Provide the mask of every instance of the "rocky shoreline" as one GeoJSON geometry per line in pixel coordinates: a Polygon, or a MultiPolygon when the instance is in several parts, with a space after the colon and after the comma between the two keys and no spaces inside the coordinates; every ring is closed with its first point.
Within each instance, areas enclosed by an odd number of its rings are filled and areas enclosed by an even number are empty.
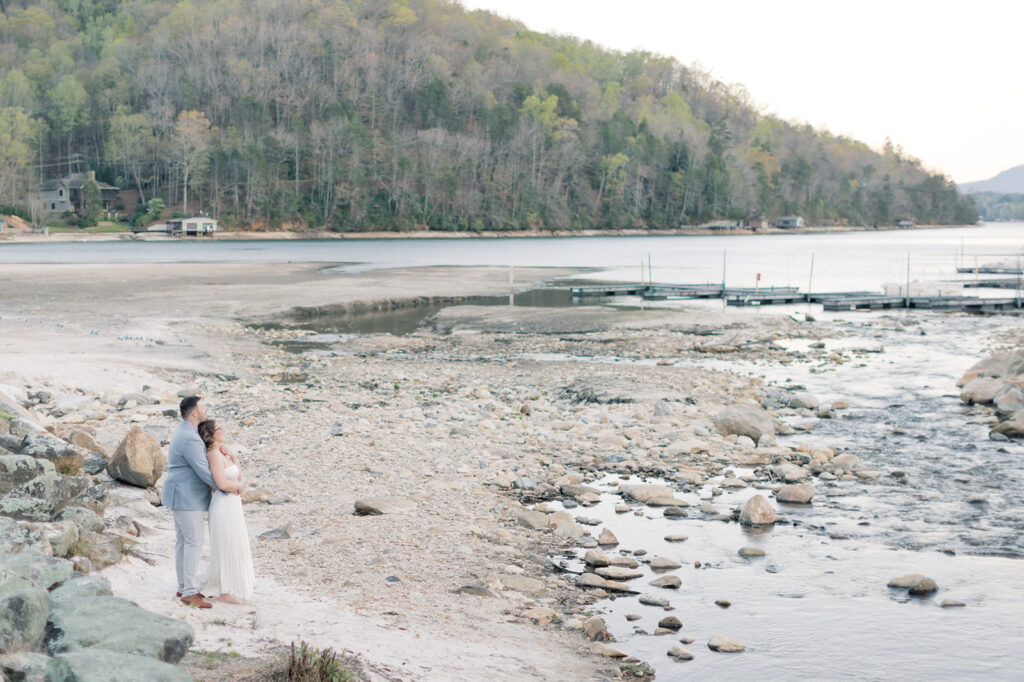
{"type": "MultiPolygon", "coordinates": [[[[824,364],[850,362],[849,356],[815,347],[837,330],[780,316],[719,314],[703,311],[611,312],[599,310],[450,307],[410,336],[319,334],[290,323],[256,328],[211,316],[186,317],[138,300],[132,324],[173,331],[180,350],[145,336],[89,351],[88,362],[115,369],[118,388],[98,388],[112,378],[96,370],[77,383],[22,375],[8,365],[0,377],[8,386],[11,465],[22,477],[81,478],[53,517],[103,496],[102,527],[94,507],[90,528],[116,540],[117,562],[99,572],[114,593],[193,631],[193,650],[215,661],[208,667],[190,662],[190,675],[210,680],[237,660],[261,659],[297,638],[356,654],[366,679],[650,679],[649,661],[626,655],[609,634],[620,626],[594,610],[614,598],[638,591],[646,608],[665,609],[687,580],[680,557],[653,553],[613,522],[587,512],[612,499],[620,519],[669,517],[755,530],[785,523],[789,505],[813,504],[838,484],[872,485],[899,472],[871,470],[840,448],[780,445],[775,436],[844,416],[843,403],[824,405],[801,389],[767,387],[748,376],[688,367],[681,358],[787,362],[798,356],[777,341],[800,337],[812,340],[806,355],[824,364]],[[260,585],[252,606],[189,610],[174,600],[170,514],[152,505],[160,476],[151,441],[163,444],[176,422],[176,401],[183,392],[203,395],[237,444],[250,485],[246,513],[260,585]],[[21,452],[40,453],[38,438],[55,447],[46,464],[21,452]],[[60,459],[54,440],[81,458],[60,459]],[[633,586],[653,572],[660,584],[633,586]],[[122,448],[151,456],[117,457],[122,448]],[[134,373],[118,373],[118,363],[132,365],[134,373]]],[[[730,632],[690,627],[684,614],[664,612],[650,636],[667,638],[660,656],[681,662],[759,646],[730,632]]],[[[69,327],[83,349],[100,299],[88,287],[61,311],[54,339],[66,345],[69,327]]],[[[52,521],[10,521],[27,534],[29,524],[50,524],[35,542],[71,559],[46,559],[83,574],[103,564],[60,544],[57,528],[70,529],[77,517],[52,521]]],[[[321,308],[338,301],[299,293],[305,278],[292,291],[276,292],[260,313],[244,315],[245,322],[275,319],[288,307],[321,308]]],[[[29,294],[24,305],[3,317],[4,332],[31,330],[29,294]]],[[[413,278],[413,292],[391,292],[396,300],[451,293],[413,278]]],[[[48,592],[49,614],[66,582],[97,580],[94,573],[31,588],[48,592]]],[[[929,591],[925,576],[903,577],[892,589],[929,591]]],[[[744,561],[757,561],[757,542],[732,548],[744,561]]],[[[677,533],[669,542],[684,547],[696,540],[677,533]]],[[[84,361],[66,355],[67,368],[84,361]]],[[[247,288],[246,303],[261,299],[247,288]]],[[[381,290],[364,299],[386,300],[381,290]]]]}

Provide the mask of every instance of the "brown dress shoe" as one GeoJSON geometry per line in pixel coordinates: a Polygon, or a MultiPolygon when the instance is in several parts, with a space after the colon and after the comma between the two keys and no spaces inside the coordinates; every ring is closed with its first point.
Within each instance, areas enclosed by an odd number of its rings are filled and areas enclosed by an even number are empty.
{"type": "MultiPolygon", "coordinates": [[[[177,599],[182,597],[182,593],[177,591],[176,595],[177,599]]],[[[201,598],[205,599],[207,597],[201,593],[197,593],[197,595],[201,598]]]]}
{"type": "Polygon", "coordinates": [[[196,594],[181,598],[181,602],[189,606],[201,609],[207,609],[212,608],[212,604],[204,600],[199,594],[196,594]]]}

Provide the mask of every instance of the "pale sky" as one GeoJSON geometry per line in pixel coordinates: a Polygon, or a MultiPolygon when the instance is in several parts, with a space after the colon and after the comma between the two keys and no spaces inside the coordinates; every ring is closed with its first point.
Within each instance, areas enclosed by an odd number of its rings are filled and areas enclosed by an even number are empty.
{"type": "Polygon", "coordinates": [[[1024,161],[1024,3],[1019,0],[928,1],[904,0],[842,2],[815,0],[461,0],[467,9],[486,9],[520,21],[533,30],[578,36],[620,51],[642,49],[671,56],[688,66],[696,63],[723,82],[743,84],[763,111],[859,139],[879,150],[887,136],[931,170],[942,171],[958,182],[986,179],[1024,161]]]}

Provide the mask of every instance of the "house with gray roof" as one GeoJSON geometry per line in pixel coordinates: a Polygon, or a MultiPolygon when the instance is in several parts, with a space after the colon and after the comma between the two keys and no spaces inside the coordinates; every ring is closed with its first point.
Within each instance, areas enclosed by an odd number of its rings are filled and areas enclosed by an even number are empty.
{"type": "MultiPolygon", "coordinates": [[[[40,185],[40,196],[44,209],[49,212],[70,212],[77,213],[82,210],[84,202],[83,186],[91,179],[95,181],[95,174],[92,170],[87,173],[73,173],[62,178],[51,179],[43,181],[40,185]]],[[[100,181],[96,181],[100,190],[104,212],[112,212],[117,204],[119,188],[100,181]]]]}

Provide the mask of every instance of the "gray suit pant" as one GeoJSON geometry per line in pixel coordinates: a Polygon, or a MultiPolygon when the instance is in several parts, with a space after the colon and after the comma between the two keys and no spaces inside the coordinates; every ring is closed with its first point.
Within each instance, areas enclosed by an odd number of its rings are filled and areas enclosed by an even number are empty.
{"type": "Polygon", "coordinates": [[[204,540],[204,532],[205,528],[204,517],[205,512],[200,510],[174,510],[173,515],[176,533],[175,557],[178,586],[178,591],[185,597],[197,594],[199,590],[198,575],[200,556],[204,540]]]}

